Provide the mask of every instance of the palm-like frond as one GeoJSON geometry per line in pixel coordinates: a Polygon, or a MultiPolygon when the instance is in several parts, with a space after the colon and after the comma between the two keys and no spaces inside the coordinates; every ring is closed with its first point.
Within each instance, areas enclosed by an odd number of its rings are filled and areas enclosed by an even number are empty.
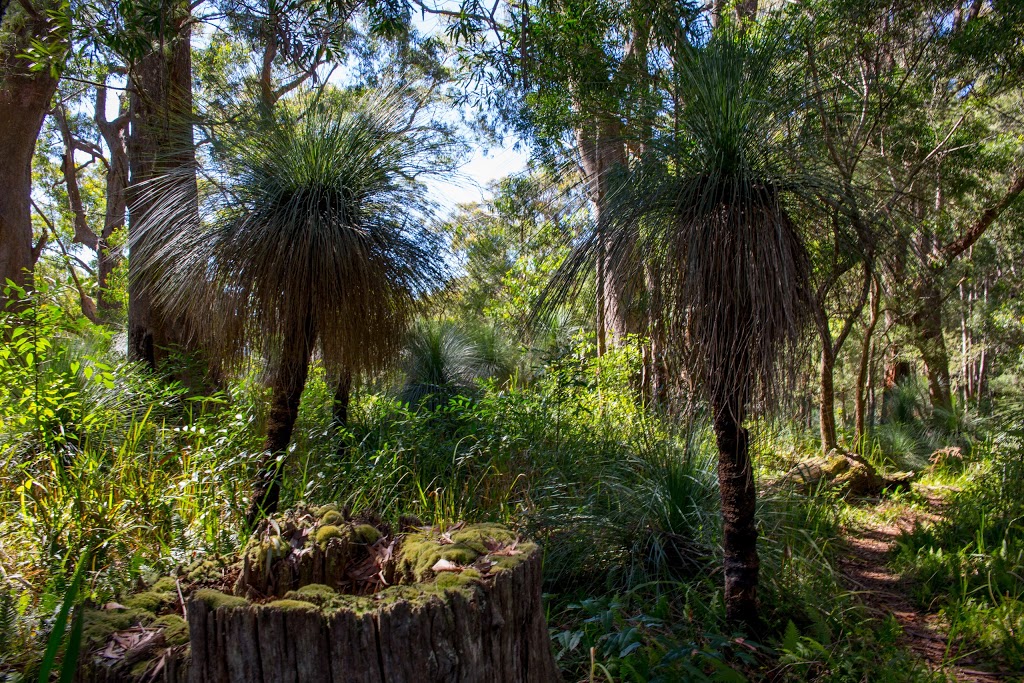
{"type": "Polygon", "coordinates": [[[632,172],[611,201],[610,219],[577,247],[553,286],[554,300],[579,280],[605,240],[613,268],[626,272],[643,270],[660,280],[660,296],[653,314],[663,319],[673,348],[709,396],[742,406],[757,387],[770,392],[786,348],[798,339],[809,308],[809,262],[794,216],[802,204],[825,192],[804,155],[799,129],[804,107],[787,67],[785,31],[751,27],[716,32],[706,45],[692,48],[678,71],[678,88],[685,105],[680,114],[678,133],[653,147],[648,159],[632,172]]]}
{"type": "Polygon", "coordinates": [[[472,389],[474,380],[481,375],[483,359],[475,342],[451,321],[420,321],[408,335],[403,361],[405,380],[399,399],[412,405],[421,405],[429,396],[431,408],[441,404],[449,397],[472,389]]]}
{"type": "Polygon", "coordinates": [[[284,340],[318,339],[326,362],[355,371],[378,368],[398,353],[418,295],[439,282],[444,265],[433,237],[423,227],[429,207],[418,177],[431,169],[441,142],[427,130],[410,126],[408,108],[399,97],[368,96],[343,109],[329,102],[283,107],[257,130],[225,140],[217,150],[198,224],[179,208],[188,201],[181,184],[168,176],[141,190],[154,195],[154,208],[142,218],[142,231],[131,247],[131,257],[141,264],[140,273],[161,307],[184,313],[209,337],[205,346],[223,361],[236,361],[257,346],[270,358],[284,340]]]}

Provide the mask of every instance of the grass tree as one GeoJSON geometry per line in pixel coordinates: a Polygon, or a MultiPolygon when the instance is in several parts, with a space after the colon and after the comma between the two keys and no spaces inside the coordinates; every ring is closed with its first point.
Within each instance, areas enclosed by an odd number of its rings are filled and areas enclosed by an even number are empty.
{"type": "MultiPolygon", "coordinates": [[[[799,96],[787,65],[785,35],[779,31],[748,27],[743,31],[720,28],[703,44],[689,49],[677,69],[679,99],[682,103],[677,128],[650,147],[649,157],[633,171],[615,199],[613,217],[606,226],[614,268],[658,273],[660,297],[648,301],[653,316],[664,322],[670,352],[679,359],[711,408],[717,445],[723,533],[726,610],[730,622],[756,627],[759,560],[757,549],[756,496],[746,419],[755,404],[767,405],[784,372],[783,360],[796,343],[808,319],[810,299],[809,262],[799,224],[800,208],[821,191],[801,153],[799,96]]],[[[566,293],[579,278],[597,245],[595,238],[578,246],[556,281],[554,293],[566,293]]]]}
{"type": "Polygon", "coordinates": [[[198,221],[183,212],[172,181],[160,179],[147,188],[158,199],[144,220],[146,250],[133,251],[158,301],[170,310],[189,313],[216,359],[235,367],[254,356],[263,359],[272,396],[255,494],[247,516],[249,526],[278,507],[283,466],[310,366],[316,352],[336,374],[378,370],[393,361],[400,351],[420,293],[438,283],[444,263],[424,222],[430,206],[418,177],[435,170],[444,142],[433,129],[415,126],[405,97],[370,95],[357,100],[326,97],[316,102],[301,98],[282,106],[257,129],[232,136],[220,144],[198,221]]]}

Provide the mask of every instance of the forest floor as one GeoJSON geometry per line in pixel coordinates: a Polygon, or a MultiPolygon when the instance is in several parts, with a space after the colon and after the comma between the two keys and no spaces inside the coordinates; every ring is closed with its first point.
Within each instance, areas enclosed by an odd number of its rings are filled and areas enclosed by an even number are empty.
{"type": "Polygon", "coordinates": [[[911,531],[916,524],[934,523],[942,518],[944,507],[941,491],[934,487],[918,487],[918,491],[925,501],[925,505],[913,506],[886,499],[862,502],[858,507],[863,514],[857,516],[857,521],[846,527],[840,553],[839,566],[842,578],[849,589],[856,592],[869,611],[879,618],[892,615],[902,628],[904,644],[932,670],[957,681],[1003,681],[1002,674],[980,670],[969,653],[960,653],[958,644],[950,641],[940,616],[923,610],[914,603],[908,581],[889,566],[889,559],[901,533],[911,531]]]}

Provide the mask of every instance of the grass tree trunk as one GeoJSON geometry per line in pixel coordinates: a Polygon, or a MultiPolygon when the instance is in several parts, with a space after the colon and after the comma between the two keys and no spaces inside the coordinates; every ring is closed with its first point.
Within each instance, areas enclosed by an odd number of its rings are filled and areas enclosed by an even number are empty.
{"type": "Polygon", "coordinates": [[[31,195],[32,185],[31,166],[36,140],[58,82],[48,67],[33,71],[29,62],[21,56],[30,39],[45,37],[52,29],[44,8],[37,11],[35,17],[22,14],[22,7],[9,7],[10,27],[5,23],[3,28],[11,32],[5,45],[0,46],[0,145],[0,304],[3,300],[2,287],[8,279],[21,286],[31,286],[33,267],[39,251],[34,248],[31,212],[31,195]]]}
{"type": "Polygon", "coordinates": [[[267,423],[263,460],[259,465],[255,490],[246,518],[247,528],[252,529],[260,518],[276,513],[279,505],[284,461],[298,415],[301,398],[308,376],[308,371],[315,342],[315,331],[309,321],[296,339],[285,340],[281,358],[271,383],[272,398],[267,423]]]}
{"type": "MultiPolygon", "coordinates": [[[[136,246],[142,237],[136,228],[151,207],[152,198],[145,190],[145,183],[169,172],[180,172],[182,212],[194,210],[198,218],[198,205],[195,174],[195,155],[192,134],[192,73],[189,17],[187,7],[175,2],[169,11],[178,13],[167,20],[177,22],[178,30],[169,40],[155,39],[151,51],[137,62],[130,73],[130,132],[127,143],[131,190],[127,198],[129,217],[129,242],[136,246]]],[[[152,300],[147,282],[130,259],[129,263],[128,320],[129,356],[156,369],[166,357],[168,350],[180,345],[186,337],[181,321],[172,319],[152,300]]]]}
{"type": "Polygon", "coordinates": [[[718,472],[723,522],[723,543],[725,574],[725,598],[727,618],[730,623],[746,626],[755,630],[760,626],[757,604],[757,591],[760,562],[757,550],[757,532],[755,515],[756,492],[749,452],[749,438],[747,430],[742,427],[744,407],[737,395],[713,397],[714,429],[719,456],[718,472]]]}

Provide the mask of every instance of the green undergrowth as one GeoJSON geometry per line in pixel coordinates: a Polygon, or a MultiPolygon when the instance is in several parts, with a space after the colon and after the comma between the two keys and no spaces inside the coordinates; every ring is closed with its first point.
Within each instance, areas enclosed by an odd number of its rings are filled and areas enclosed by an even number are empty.
{"type": "Polygon", "coordinates": [[[901,536],[892,560],[893,566],[909,578],[915,600],[921,608],[938,614],[949,633],[952,645],[948,654],[950,659],[972,655],[999,669],[1021,670],[1024,666],[1024,577],[1021,572],[1024,561],[1024,452],[1020,438],[1008,435],[995,443],[991,453],[966,465],[967,474],[954,472],[951,476],[959,486],[951,490],[945,501],[943,518],[938,523],[919,525],[901,536]]]}
{"type": "MultiPolygon", "coordinates": [[[[842,503],[826,496],[763,497],[761,504],[762,603],[768,628],[760,638],[734,633],[724,623],[716,453],[706,416],[696,410],[687,421],[673,420],[638,401],[639,348],[629,344],[596,358],[592,339],[579,335],[542,361],[503,378],[475,381],[472,390],[410,405],[401,402],[394,378],[379,377],[357,388],[345,430],[330,422],[334,389],[323,366],[314,365],[300,409],[292,451],[284,462],[283,507],[337,501],[319,510],[319,543],[345,527],[343,510],[370,510],[395,530],[414,517],[427,526],[451,530],[456,522],[499,524],[537,543],[543,553],[545,604],[562,670],[569,679],[599,678],[604,670],[617,681],[755,680],[784,663],[782,680],[855,680],[845,673],[860,668],[887,674],[905,670],[884,628],[867,621],[837,583],[831,561],[842,503]]],[[[41,341],[30,364],[24,356],[3,366],[3,386],[32,387],[26,396],[0,395],[0,561],[8,578],[0,582],[0,671],[24,671],[39,657],[77,558],[92,547],[83,597],[97,606],[131,593],[143,579],[175,572],[181,581],[211,587],[219,585],[225,560],[242,552],[241,524],[265,417],[266,396],[258,371],[229,382],[220,394],[201,399],[118,358],[113,341],[97,332],[80,333],[52,312],[25,325],[41,341]],[[51,415],[41,406],[28,421],[14,417],[22,400],[42,402],[49,391],[70,408],[51,415]]],[[[465,568],[436,576],[432,590],[460,589],[475,581],[482,540],[452,531],[448,549],[431,549],[409,564],[408,571],[420,578],[442,558],[465,568]]],[[[804,430],[754,428],[761,480],[814,450],[804,430]]],[[[288,595],[287,601],[317,605],[313,595],[288,595]]],[[[377,539],[368,529],[355,529],[363,544],[377,539]]],[[[165,598],[148,596],[146,607],[158,607],[165,598]]],[[[146,612],[150,623],[169,615],[146,612]]],[[[165,595],[169,585],[148,589],[165,595]]]]}

